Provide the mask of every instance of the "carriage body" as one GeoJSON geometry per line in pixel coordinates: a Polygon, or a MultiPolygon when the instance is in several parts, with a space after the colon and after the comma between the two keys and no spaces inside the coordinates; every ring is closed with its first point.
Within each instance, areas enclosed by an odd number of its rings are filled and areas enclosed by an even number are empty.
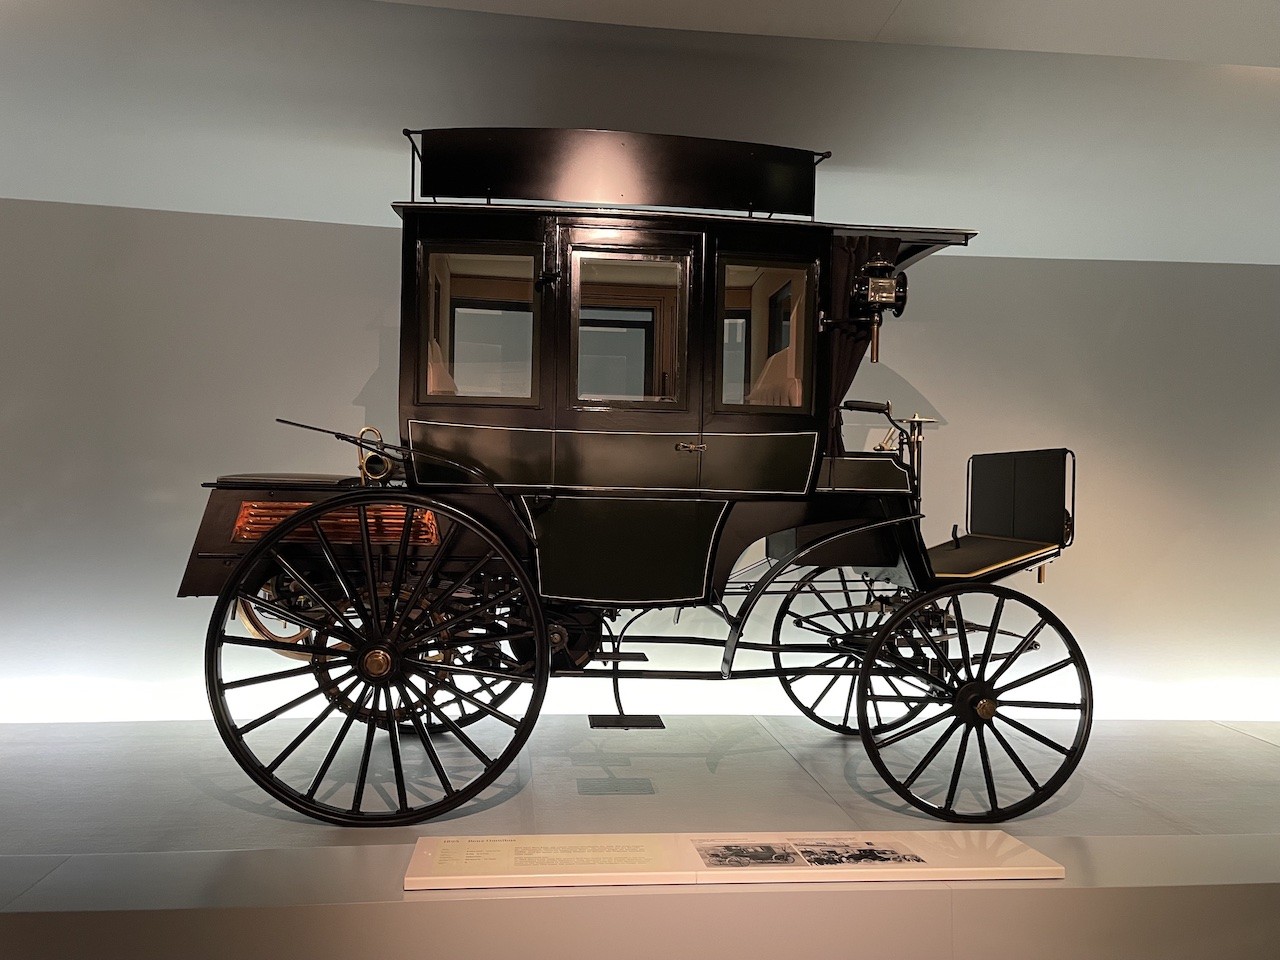
{"type": "Polygon", "coordinates": [[[972,460],[968,532],[930,550],[920,537],[919,426],[899,427],[902,442],[883,451],[845,451],[840,407],[886,311],[902,312],[905,268],[933,251],[969,242],[971,231],[822,224],[813,219],[814,153],[760,145],[596,131],[406,131],[413,149],[414,193],[396,208],[403,222],[399,445],[365,444],[358,478],[244,474],[215,481],[179,595],[219,596],[208,641],[209,694],[224,739],[250,775],[281,801],[319,818],[350,824],[415,822],[466,802],[502,771],[529,734],[549,675],[644,677],[776,676],[806,715],[875,749],[930,715],[946,687],[954,728],[977,729],[988,801],[970,814],[956,806],[954,782],[944,802],[917,802],[914,776],[881,768],[905,800],[946,819],[1003,819],[1044,801],[1077,762],[1088,730],[1089,680],[1066,629],[1036,603],[1013,645],[999,624],[1019,595],[980,586],[1054,559],[1070,542],[1074,460],[1065,449],[992,455],[972,460]],[[1046,623],[1062,635],[1077,682],[1076,731],[1049,777],[1026,772],[1031,796],[1000,803],[982,729],[1002,690],[988,677],[1041,645],[1046,623]],[[723,661],[717,673],[624,668],[623,636],[612,629],[621,611],[708,606],[726,622],[723,661]],[[368,732],[348,807],[321,799],[354,723],[368,732]],[[312,684],[269,711],[238,721],[230,702],[245,691],[298,682],[312,684]],[[280,775],[318,729],[340,725],[317,771],[288,785],[280,775]],[[287,723],[308,700],[324,707],[268,761],[255,731],[287,723]],[[364,791],[377,750],[388,751],[395,798],[373,813],[364,791]],[[413,743],[439,794],[415,801],[402,753],[413,743]],[[239,650],[306,661],[288,671],[226,666],[239,650]],[[445,770],[443,736],[479,771],[459,788],[445,770]],[[738,648],[771,652],[773,668],[734,671],[738,648]],[[759,643],[747,629],[781,598],[770,643],[759,643]],[[983,589],[989,612],[979,621],[960,610],[960,594],[983,589]],[[508,735],[492,750],[466,732],[494,722],[508,735]],[[395,469],[371,476],[363,459],[372,449],[395,469]],[[833,719],[818,706],[836,683],[842,692],[833,719]],[[796,691],[812,680],[825,686],[814,704],[796,691]]]}

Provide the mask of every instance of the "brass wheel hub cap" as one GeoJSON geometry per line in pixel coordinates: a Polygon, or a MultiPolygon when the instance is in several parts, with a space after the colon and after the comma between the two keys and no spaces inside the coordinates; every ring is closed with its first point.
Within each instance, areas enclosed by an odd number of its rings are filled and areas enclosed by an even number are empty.
{"type": "Polygon", "coordinates": [[[997,701],[989,698],[984,698],[975,705],[975,713],[984,720],[989,721],[993,719],[997,711],[997,701]]]}
{"type": "Polygon", "coordinates": [[[362,656],[360,662],[362,670],[369,678],[378,679],[386,677],[391,671],[393,663],[390,653],[386,649],[376,648],[369,651],[362,656]]]}

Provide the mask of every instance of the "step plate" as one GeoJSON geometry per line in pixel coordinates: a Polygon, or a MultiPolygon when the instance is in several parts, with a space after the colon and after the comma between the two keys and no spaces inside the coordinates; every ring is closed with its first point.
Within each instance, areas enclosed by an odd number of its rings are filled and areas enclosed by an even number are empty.
{"type": "Polygon", "coordinates": [[[604,715],[594,714],[588,716],[590,727],[594,729],[665,729],[665,724],[659,715],[604,715]]]}

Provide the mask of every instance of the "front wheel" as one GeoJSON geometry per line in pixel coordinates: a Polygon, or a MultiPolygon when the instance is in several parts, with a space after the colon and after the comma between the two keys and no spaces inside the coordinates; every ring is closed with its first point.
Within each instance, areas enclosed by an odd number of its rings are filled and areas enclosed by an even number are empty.
{"type": "Polygon", "coordinates": [[[206,645],[206,681],[215,723],[231,753],[253,780],[280,802],[317,819],[346,826],[411,824],[435,817],[477,796],[510,765],[527,739],[539,712],[549,674],[548,644],[540,605],[527,573],[509,549],[479,521],[450,506],[404,491],[366,488],[304,508],[267,532],[241,561],[216,603],[206,645]],[[251,626],[262,621],[294,627],[267,632],[251,626]]]}
{"type": "Polygon", "coordinates": [[[1081,759],[1090,731],[1092,704],[1091,681],[1078,644],[1061,621],[1039,602],[1000,585],[961,584],[942,588],[911,600],[887,620],[868,650],[859,675],[858,718],[866,753],[887,784],[906,802],[938,818],[955,822],[991,823],[1018,817],[1045,802],[1064,784],[1081,759]],[[875,723],[885,713],[911,717],[906,724],[875,723]],[[888,680],[898,689],[891,693],[882,689],[888,680]]]}

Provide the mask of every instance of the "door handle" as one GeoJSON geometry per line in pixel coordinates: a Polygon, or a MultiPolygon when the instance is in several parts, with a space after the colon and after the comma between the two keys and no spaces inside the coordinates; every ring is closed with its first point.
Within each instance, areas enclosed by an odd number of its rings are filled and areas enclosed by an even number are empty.
{"type": "Polygon", "coordinates": [[[679,452],[687,452],[702,453],[707,449],[706,444],[695,444],[684,442],[677,442],[674,449],[679,452]]]}

